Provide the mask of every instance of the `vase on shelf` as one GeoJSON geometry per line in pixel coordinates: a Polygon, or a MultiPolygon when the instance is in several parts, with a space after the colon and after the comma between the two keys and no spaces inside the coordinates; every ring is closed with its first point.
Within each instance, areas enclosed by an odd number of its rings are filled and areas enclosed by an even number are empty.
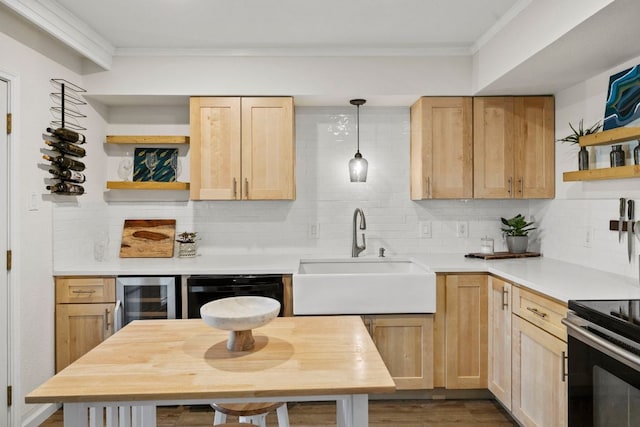
{"type": "Polygon", "coordinates": [[[611,167],[615,167],[624,166],[625,164],[625,154],[623,150],[621,145],[613,145],[612,150],[610,154],[610,163],[611,167]]]}
{"type": "Polygon", "coordinates": [[[579,170],[588,170],[589,168],[589,153],[586,147],[581,147],[578,154],[579,166],[579,170]]]}
{"type": "Polygon", "coordinates": [[[634,164],[636,165],[640,165],[640,140],[633,151],[634,164]]]}

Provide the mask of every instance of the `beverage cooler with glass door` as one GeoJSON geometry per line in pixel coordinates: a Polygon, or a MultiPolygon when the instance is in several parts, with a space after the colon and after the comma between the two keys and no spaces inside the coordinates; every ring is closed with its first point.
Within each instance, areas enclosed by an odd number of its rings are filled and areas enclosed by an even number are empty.
{"type": "Polygon", "coordinates": [[[115,312],[114,331],[118,330],[134,320],[163,319],[173,319],[181,317],[180,308],[180,276],[121,276],[116,279],[116,289],[117,307],[115,312]]]}

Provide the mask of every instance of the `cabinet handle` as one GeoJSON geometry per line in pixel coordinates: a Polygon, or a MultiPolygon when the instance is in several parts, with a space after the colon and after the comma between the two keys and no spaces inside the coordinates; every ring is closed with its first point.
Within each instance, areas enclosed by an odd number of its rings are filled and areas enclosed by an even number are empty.
{"type": "Polygon", "coordinates": [[[96,290],[92,289],[88,290],[84,289],[79,289],[75,290],[72,290],[72,293],[77,294],[92,294],[96,292],[96,290]]]}
{"type": "Polygon", "coordinates": [[[538,310],[537,308],[527,307],[526,309],[536,315],[542,318],[544,318],[548,315],[547,314],[538,310]]]}
{"type": "Polygon", "coordinates": [[[430,177],[427,177],[426,180],[426,185],[427,189],[426,194],[427,192],[427,198],[431,198],[431,190],[430,181],[430,177]]]}
{"type": "Polygon", "coordinates": [[[509,301],[508,297],[509,295],[508,291],[506,287],[503,287],[502,294],[503,301],[502,304],[502,308],[503,310],[508,309],[509,305],[509,301]]]}
{"type": "Polygon", "coordinates": [[[508,180],[508,194],[511,196],[513,196],[513,179],[511,176],[508,180]]]}
{"type": "Polygon", "coordinates": [[[105,308],[104,315],[105,333],[106,335],[110,329],[111,323],[110,325],[109,316],[109,309],[107,308],[105,308]]]}
{"type": "Polygon", "coordinates": [[[248,200],[249,196],[249,189],[248,191],[249,186],[248,182],[248,178],[245,177],[245,196],[248,200]]]}
{"type": "Polygon", "coordinates": [[[237,199],[237,180],[234,176],[233,181],[233,199],[237,199]]]}
{"type": "Polygon", "coordinates": [[[566,364],[568,363],[568,357],[565,351],[562,351],[562,362],[561,360],[562,366],[561,373],[562,377],[561,378],[562,382],[566,382],[566,378],[568,377],[568,372],[566,368],[566,364]]]}
{"type": "Polygon", "coordinates": [[[519,180],[519,193],[522,194],[523,194],[523,177],[521,176],[519,180]]]}

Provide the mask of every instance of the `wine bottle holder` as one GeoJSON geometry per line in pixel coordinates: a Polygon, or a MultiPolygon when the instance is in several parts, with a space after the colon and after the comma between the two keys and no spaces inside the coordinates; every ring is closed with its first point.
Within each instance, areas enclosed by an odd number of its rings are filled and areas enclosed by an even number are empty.
{"type": "Polygon", "coordinates": [[[84,194],[84,188],[80,185],[84,180],[84,175],[74,171],[84,171],[84,165],[76,157],[84,157],[84,149],[76,146],[74,142],[84,143],[84,137],[81,133],[82,141],[75,141],[78,137],[78,133],[87,129],[81,125],[80,120],[87,117],[81,112],[81,107],[87,105],[82,96],[86,90],[64,79],[55,78],[50,81],[55,90],[49,94],[54,105],[49,109],[53,117],[49,125],[53,129],[46,128],[51,135],[42,134],[45,141],[45,149],[57,151],[55,156],[44,155],[44,159],[51,161],[51,168],[61,173],[51,172],[46,188],[53,193],[64,195],[79,195],[84,194]],[[69,134],[73,134],[74,138],[69,138],[69,134]],[[56,163],[53,158],[58,158],[56,163]],[[66,169],[70,173],[64,173],[66,169]]]}

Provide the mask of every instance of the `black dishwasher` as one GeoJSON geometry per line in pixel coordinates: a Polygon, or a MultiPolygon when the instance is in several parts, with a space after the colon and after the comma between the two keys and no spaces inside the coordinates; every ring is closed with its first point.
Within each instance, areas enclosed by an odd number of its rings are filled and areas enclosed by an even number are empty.
{"type": "Polygon", "coordinates": [[[187,278],[188,318],[200,318],[200,310],[201,306],[211,301],[229,297],[240,296],[261,296],[273,298],[280,302],[281,306],[279,316],[283,315],[283,284],[282,275],[194,275],[187,278]]]}

